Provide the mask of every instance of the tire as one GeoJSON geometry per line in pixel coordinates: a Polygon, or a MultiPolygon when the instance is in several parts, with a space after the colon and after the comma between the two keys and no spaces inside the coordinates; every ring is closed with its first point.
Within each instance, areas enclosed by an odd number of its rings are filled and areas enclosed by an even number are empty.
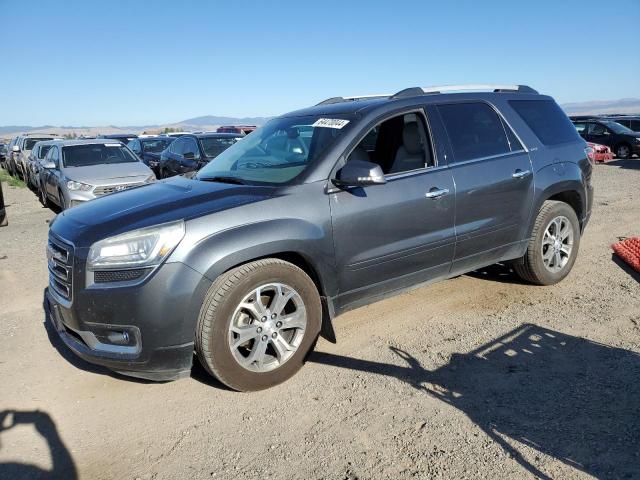
{"type": "MultiPolygon", "coordinates": [[[[322,309],[319,295],[314,283],[304,271],[290,263],[274,258],[251,262],[231,270],[220,276],[210,287],[202,306],[197,325],[195,347],[198,358],[207,371],[228,387],[238,391],[254,391],[268,388],[283,382],[291,377],[302,367],[307,356],[314,349],[321,327],[322,309]],[[263,317],[261,321],[240,306],[259,298],[263,308],[279,310],[274,302],[278,294],[274,290],[273,298],[264,300],[262,295],[252,297],[260,286],[264,292],[274,285],[281,285],[280,294],[289,296],[292,291],[297,295],[288,300],[284,300],[282,311],[293,308],[294,313],[285,313],[281,316],[263,317]],[[267,352],[273,352],[272,362],[265,367],[250,362],[250,358],[261,342],[267,352]],[[288,334],[292,336],[285,341],[297,344],[297,349],[285,351],[289,355],[281,362],[275,348],[276,339],[280,333],[283,340],[288,334]],[[231,343],[239,340],[241,335],[231,332],[232,322],[236,323],[238,318],[243,318],[246,324],[241,327],[252,337],[242,346],[234,348],[231,343]],[[294,318],[297,311],[302,311],[307,321],[303,329],[286,330],[279,318],[286,322],[286,315],[294,318]],[[279,324],[283,327],[279,331],[272,331],[279,324]],[[255,371],[259,368],[272,368],[264,371],[255,371]],[[242,366],[240,360],[246,362],[248,366],[242,366]],[[249,353],[246,358],[242,356],[243,352],[249,353]],[[301,301],[304,309],[298,308],[301,301]]],[[[262,310],[256,306],[253,310],[262,310]]]]}
{"type": "Polygon", "coordinates": [[[558,201],[545,201],[542,206],[535,221],[525,255],[513,265],[516,273],[524,280],[539,285],[552,285],[564,279],[570,272],[575,262],[578,253],[580,241],[580,225],[575,212],[571,206],[566,203],[558,201]],[[567,232],[564,227],[571,227],[571,239],[567,238],[557,243],[550,239],[557,238],[556,225],[552,226],[552,221],[560,218],[560,237],[567,232]],[[558,258],[555,253],[560,245],[561,251],[558,258]],[[566,249],[570,242],[571,249],[566,249]],[[547,235],[548,231],[554,235],[547,235]],[[569,250],[568,255],[565,250],[569,250]]]}
{"type": "Polygon", "coordinates": [[[616,145],[615,153],[617,158],[622,159],[627,159],[631,158],[632,154],[632,150],[630,146],[630,145],[624,143],[617,146],[616,145]]]}

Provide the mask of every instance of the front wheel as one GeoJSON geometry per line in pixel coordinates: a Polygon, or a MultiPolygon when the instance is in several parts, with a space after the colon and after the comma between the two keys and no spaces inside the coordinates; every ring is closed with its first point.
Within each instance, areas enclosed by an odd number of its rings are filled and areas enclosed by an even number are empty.
{"type": "Polygon", "coordinates": [[[580,227],[578,219],[572,207],[564,202],[556,201],[545,201],[536,218],[525,256],[514,265],[514,269],[521,278],[532,283],[540,285],[551,285],[557,283],[567,276],[574,264],[578,253],[580,238],[580,227]]]}
{"type": "Polygon", "coordinates": [[[629,145],[625,144],[621,144],[616,147],[615,152],[617,157],[621,159],[627,159],[631,157],[631,148],[629,145]]]}
{"type": "Polygon", "coordinates": [[[196,335],[196,352],[201,363],[209,373],[231,388],[240,391],[253,391],[272,387],[292,377],[303,365],[307,355],[313,348],[320,332],[322,309],[319,295],[314,283],[305,272],[293,264],[277,259],[265,259],[252,262],[233,269],[220,276],[209,289],[200,313],[196,335]]]}

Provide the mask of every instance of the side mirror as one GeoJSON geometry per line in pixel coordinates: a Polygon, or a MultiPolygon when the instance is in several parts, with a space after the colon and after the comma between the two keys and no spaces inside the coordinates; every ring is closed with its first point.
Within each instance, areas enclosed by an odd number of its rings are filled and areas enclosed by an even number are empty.
{"type": "Polygon", "coordinates": [[[382,171],[381,167],[377,164],[368,161],[360,160],[349,160],[337,173],[337,177],[332,180],[335,185],[341,187],[360,187],[372,185],[378,185],[385,184],[386,180],[382,171]]]}
{"type": "Polygon", "coordinates": [[[54,162],[48,161],[43,164],[43,168],[47,169],[48,170],[54,169],[56,168],[56,164],[54,162]]]}
{"type": "Polygon", "coordinates": [[[20,149],[18,145],[13,145],[12,147],[12,151],[15,152],[20,152],[20,149]]]}

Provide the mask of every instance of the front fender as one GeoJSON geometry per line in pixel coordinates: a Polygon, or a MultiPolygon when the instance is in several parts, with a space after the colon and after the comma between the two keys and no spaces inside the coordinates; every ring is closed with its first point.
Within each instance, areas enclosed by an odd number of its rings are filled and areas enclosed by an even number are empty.
{"type": "Polygon", "coordinates": [[[330,232],[326,225],[316,224],[300,219],[284,218],[244,224],[221,231],[203,239],[193,246],[182,261],[212,281],[223,273],[236,266],[257,259],[285,253],[294,253],[304,258],[317,275],[323,294],[329,296],[336,295],[335,269],[333,262],[333,245],[330,232]]]}

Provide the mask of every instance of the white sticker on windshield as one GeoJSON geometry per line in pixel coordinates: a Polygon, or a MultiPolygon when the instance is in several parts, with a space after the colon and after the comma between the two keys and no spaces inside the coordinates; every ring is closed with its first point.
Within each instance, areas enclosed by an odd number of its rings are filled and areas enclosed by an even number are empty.
{"type": "Polygon", "coordinates": [[[332,128],[337,129],[341,129],[349,123],[349,120],[340,119],[320,118],[311,126],[315,127],[332,128]]]}
{"type": "Polygon", "coordinates": [[[109,143],[107,144],[103,144],[107,147],[119,147],[123,145],[119,143],[109,143]]]}

